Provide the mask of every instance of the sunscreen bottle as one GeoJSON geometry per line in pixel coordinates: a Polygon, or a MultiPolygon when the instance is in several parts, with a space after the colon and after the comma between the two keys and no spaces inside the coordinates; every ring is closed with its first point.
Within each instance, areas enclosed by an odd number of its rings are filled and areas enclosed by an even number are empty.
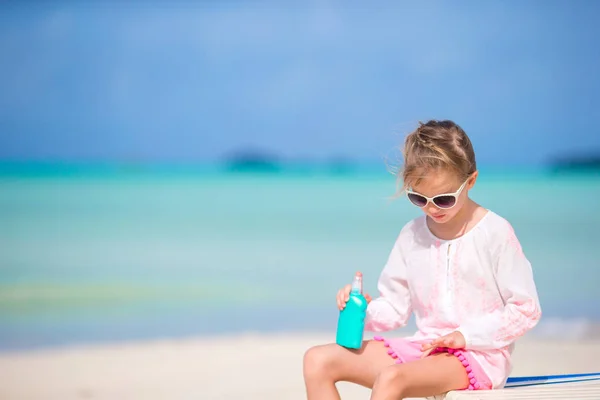
{"type": "Polygon", "coordinates": [[[364,320],[366,315],[367,303],[366,299],[363,294],[362,272],[357,272],[354,277],[348,302],[346,304],[345,308],[340,311],[337,328],[336,339],[337,344],[346,348],[357,349],[361,348],[363,340],[364,328],[364,320]]]}

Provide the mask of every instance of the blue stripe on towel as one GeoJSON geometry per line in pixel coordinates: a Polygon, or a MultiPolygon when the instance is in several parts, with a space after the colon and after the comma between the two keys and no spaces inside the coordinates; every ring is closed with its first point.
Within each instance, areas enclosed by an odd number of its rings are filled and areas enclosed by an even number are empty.
{"type": "Polygon", "coordinates": [[[509,377],[505,386],[506,388],[515,387],[531,386],[549,384],[577,382],[600,380],[600,373],[585,373],[583,374],[574,374],[552,375],[533,376],[515,377],[509,377]]]}

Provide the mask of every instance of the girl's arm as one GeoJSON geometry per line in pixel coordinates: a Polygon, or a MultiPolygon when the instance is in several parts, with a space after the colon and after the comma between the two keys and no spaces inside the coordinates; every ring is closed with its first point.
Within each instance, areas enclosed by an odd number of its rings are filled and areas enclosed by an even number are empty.
{"type": "Polygon", "coordinates": [[[458,329],[464,336],[467,349],[485,350],[502,348],[510,345],[520,337],[537,325],[541,317],[541,308],[533,276],[531,265],[523,252],[520,244],[510,224],[507,235],[503,235],[505,239],[499,249],[496,268],[496,280],[505,306],[489,314],[485,317],[473,320],[458,329]]]}
{"type": "Polygon", "coordinates": [[[412,311],[406,273],[406,265],[400,250],[400,237],[396,242],[390,254],[378,281],[378,288],[380,296],[369,303],[365,323],[365,329],[369,331],[380,332],[392,330],[406,325],[412,311]]]}

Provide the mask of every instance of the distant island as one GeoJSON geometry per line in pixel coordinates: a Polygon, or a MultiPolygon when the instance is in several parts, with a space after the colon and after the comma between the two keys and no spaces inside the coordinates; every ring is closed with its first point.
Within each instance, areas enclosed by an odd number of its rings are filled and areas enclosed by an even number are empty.
{"type": "Polygon", "coordinates": [[[238,173],[251,173],[272,174],[285,172],[286,174],[299,175],[335,175],[339,176],[346,175],[354,175],[360,171],[360,164],[351,158],[342,156],[333,156],[327,159],[285,159],[270,152],[252,149],[244,149],[231,152],[222,158],[222,161],[226,171],[238,173]]]}
{"type": "Polygon", "coordinates": [[[225,157],[225,163],[227,170],[234,172],[273,173],[281,171],[281,167],[279,159],[273,155],[266,152],[255,150],[245,150],[234,152],[225,157]]]}
{"type": "Polygon", "coordinates": [[[556,173],[565,172],[600,172],[600,151],[597,153],[578,155],[565,156],[554,159],[550,164],[551,170],[556,173]]]}

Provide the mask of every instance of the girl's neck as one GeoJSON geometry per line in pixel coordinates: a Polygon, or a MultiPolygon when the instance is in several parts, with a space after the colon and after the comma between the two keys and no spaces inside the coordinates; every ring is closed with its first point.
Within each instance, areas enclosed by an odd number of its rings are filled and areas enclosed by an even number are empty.
{"type": "Polygon", "coordinates": [[[467,201],[455,216],[453,219],[443,224],[437,224],[429,218],[427,218],[427,223],[430,230],[433,234],[443,240],[451,240],[462,236],[485,215],[485,210],[472,200],[468,199],[467,201]]]}

